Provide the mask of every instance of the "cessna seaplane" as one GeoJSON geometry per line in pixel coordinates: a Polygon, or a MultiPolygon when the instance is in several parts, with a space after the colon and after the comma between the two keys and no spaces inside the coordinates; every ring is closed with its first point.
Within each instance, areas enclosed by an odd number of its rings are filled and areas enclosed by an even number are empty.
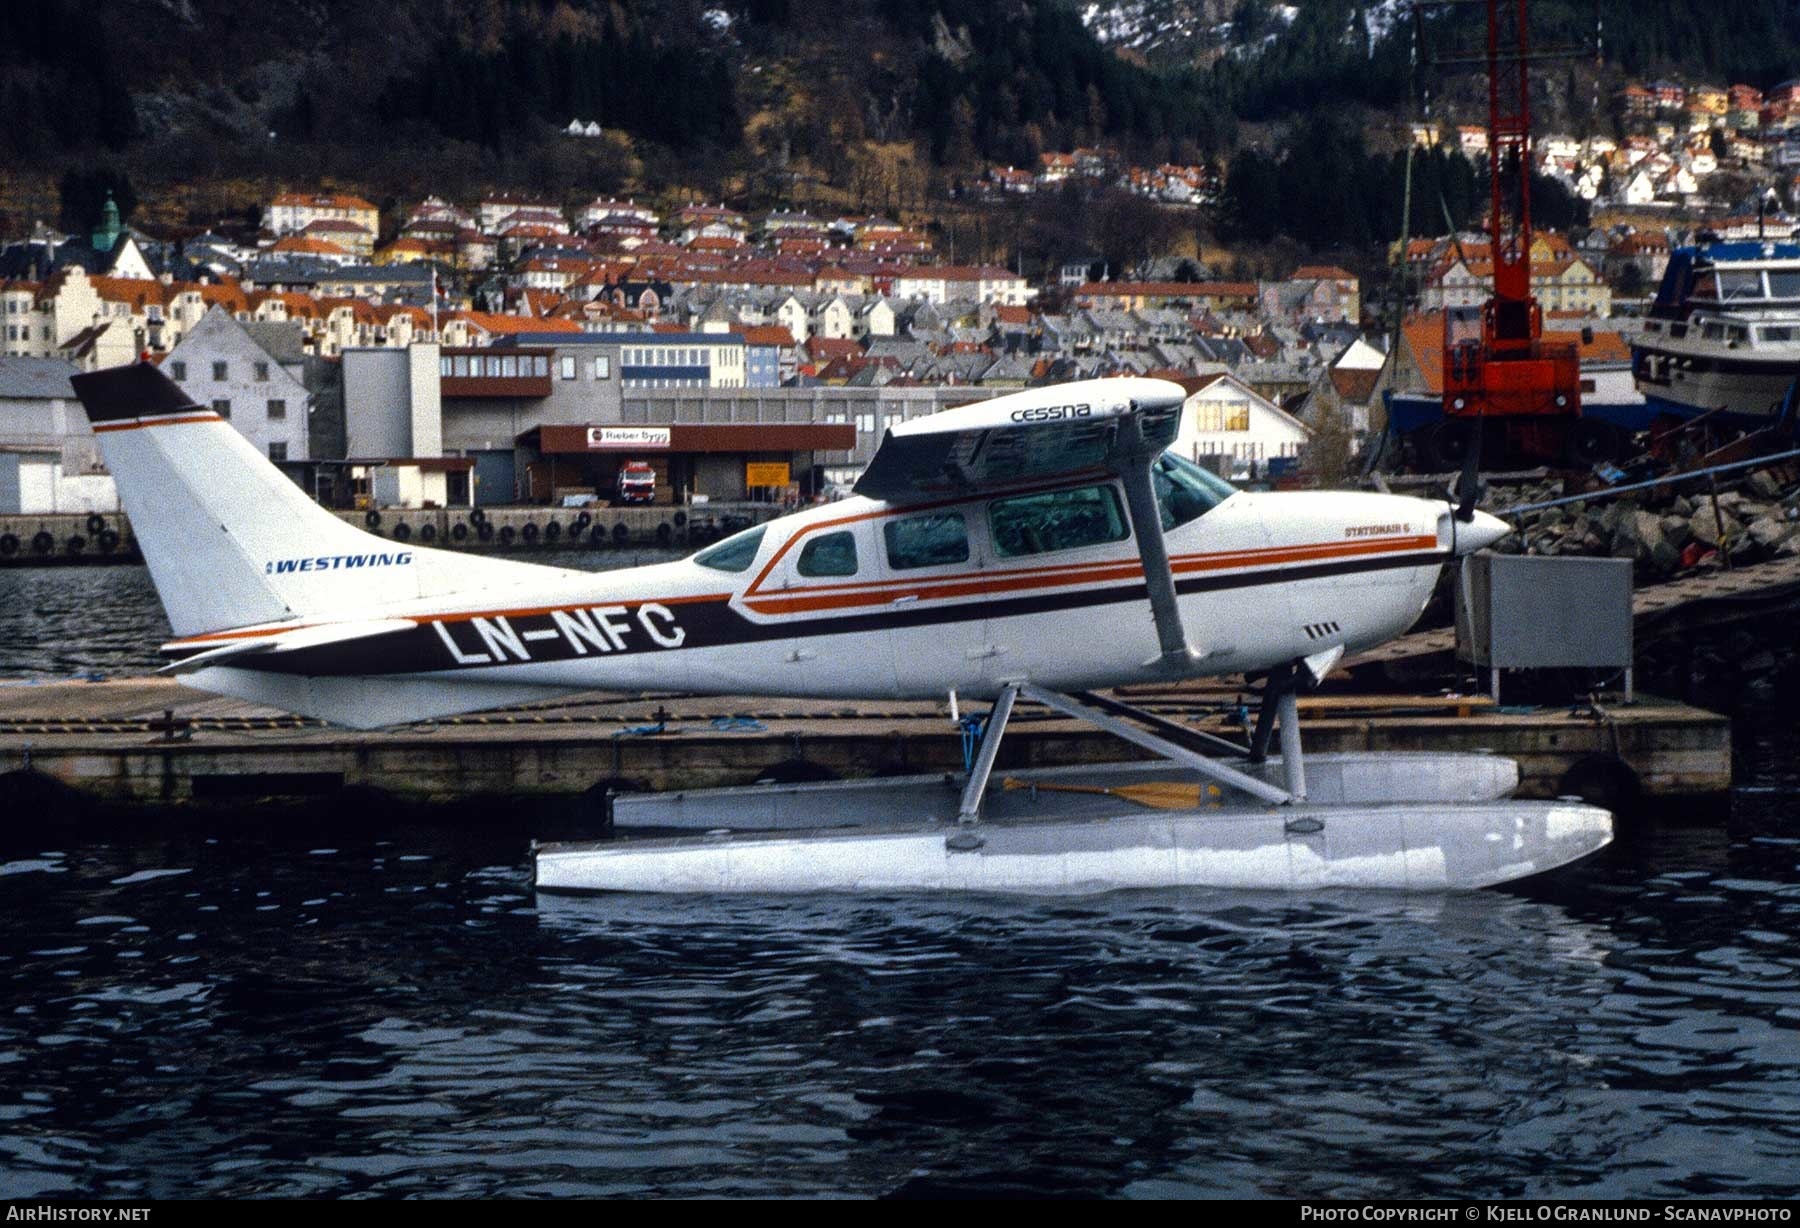
{"type": "Polygon", "coordinates": [[[1593,852],[1611,840],[1611,815],[1578,802],[1510,800],[1518,769],[1495,755],[1303,755],[1295,699],[1344,655],[1402,634],[1422,612],[1442,565],[1503,537],[1508,526],[1471,505],[1375,493],[1245,493],[1171,452],[1186,394],[1176,383],[1111,378],[1032,389],[893,426],[849,498],[753,527],[682,560],[597,574],[416,547],[362,532],[313,503],[215,412],[195,404],[154,366],[144,362],[73,378],[173,628],[167,670],[189,686],[363,729],[591,690],[974,701],[991,704],[964,774],[618,797],[612,839],[534,848],[539,889],[685,891],[948,890],[1066,892],[1162,886],[1477,888],[1547,870],[1593,852]],[[1021,699],[1094,724],[1154,753],[1156,760],[994,775],[1001,740],[1021,699]],[[1265,679],[1255,734],[1242,744],[1206,735],[1091,690],[1212,674],[1265,679]],[[621,839],[634,826],[700,833],[621,839]]]}

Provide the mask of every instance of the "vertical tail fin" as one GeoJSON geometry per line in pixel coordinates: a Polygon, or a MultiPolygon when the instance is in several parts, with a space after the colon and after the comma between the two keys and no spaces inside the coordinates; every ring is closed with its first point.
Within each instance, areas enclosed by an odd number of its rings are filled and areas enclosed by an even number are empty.
{"type": "Polygon", "coordinates": [[[152,364],[142,363],[72,377],[176,635],[181,636],[546,578],[554,569],[413,548],[365,533],[320,507],[216,413],[195,403],[152,364]]]}

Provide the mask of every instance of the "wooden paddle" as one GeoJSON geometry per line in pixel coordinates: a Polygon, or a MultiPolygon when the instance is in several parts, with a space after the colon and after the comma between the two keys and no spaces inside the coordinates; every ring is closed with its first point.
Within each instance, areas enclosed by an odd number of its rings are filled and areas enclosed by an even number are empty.
{"type": "Polygon", "coordinates": [[[1216,803],[1222,792],[1217,785],[1169,781],[1154,781],[1113,787],[1092,785],[1038,782],[1004,777],[1002,787],[1007,791],[1032,789],[1048,791],[1095,794],[1115,796],[1148,808],[1165,809],[1197,809],[1204,805],[1216,803]]]}

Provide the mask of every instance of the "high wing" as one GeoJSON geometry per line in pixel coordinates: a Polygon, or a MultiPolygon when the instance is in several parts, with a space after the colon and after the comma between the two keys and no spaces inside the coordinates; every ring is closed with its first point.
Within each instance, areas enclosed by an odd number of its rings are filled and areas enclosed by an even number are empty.
{"type": "Polygon", "coordinates": [[[1159,642],[1159,656],[1146,664],[1180,676],[1191,672],[1206,654],[1190,646],[1181,619],[1149,472],[1151,464],[1176,438],[1187,391],[1174,382],[1140,377],[1083,381],[1026,391],[912,420],[890,429],[855,490],[858,494],[895,503],[988,493],[1087,477],[1121,479],[1133,525],[1159,642]]]}
{"type": "Polygon", "coordinates": [[[1085,381],[1025,391],[907,421],[890,429],[855,488],[855,493],[897,504],[1087,477],[1126,476],[1132,470],[1143,470],[1175,440],[1186,391],[1175,382],[1142,377],[1085,381]]]}

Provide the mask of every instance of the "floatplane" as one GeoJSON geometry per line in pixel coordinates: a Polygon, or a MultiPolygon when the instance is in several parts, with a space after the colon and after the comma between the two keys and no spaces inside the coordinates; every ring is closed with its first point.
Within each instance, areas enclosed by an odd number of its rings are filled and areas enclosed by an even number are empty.
{"type": "Polygon", "coordinates": [[[1026,390],[893,426],[849,498],[752,527],[679,561],[594,573],[408,546],[362,532],[313,503],[215,412],[196,404],[148,362],[73,378],[174,630],[166,672],[197,688],[364,730],[583,691],[924,699],[988,705],[978,743],[963,774],[617,797],[611,839],[533,846],[539,889],[695,892],[908,891],[1070,892],[1188,885],[1291,889],[1338,886],[1431,890],[1478,888],[1553,869],[1609,843],[1611,815],[1581,802],[1513,800],[1517,765],[1490,754],[1303,754],[1296,700],[1344,655],[1402,634],[1420,615],[1443,565],[1503,537],[1508,526],[1472,505],[1368,492],[1243,492],[1170,451],[1186,394],[1173,382],[1131,377],[1026,390]],[[1255,733],[1239,744],[1135,708],[1095,688],[1237,673],[1263,680],[1255,733]],[[1090,723],[1154,754],[1148,761],[995,774],[996,756],[1020,700],[1090,723]],[[624,837],[640,827],[688,834],[624,837]]]}

